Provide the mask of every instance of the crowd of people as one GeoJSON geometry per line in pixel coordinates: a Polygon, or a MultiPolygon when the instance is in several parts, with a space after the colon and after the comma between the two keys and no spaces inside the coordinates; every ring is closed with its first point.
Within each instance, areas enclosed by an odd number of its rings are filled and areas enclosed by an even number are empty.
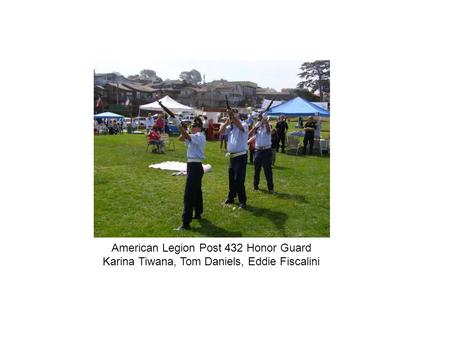
{"type": "Polygon", "coordinates": [[[122,133],[125,127],[124,123],[122,119],[118,121],[115,119],[94,119],[94,134],[110,134],[110,135],[122,133]]]}
{"type": "MultiPolygon", "coordinates": [[[[275,165],[276,153],[281,151],[282,153],[286,153],[286,145],[287,133],[289,128],[286,116],[282,115],[277,118],[275,125],[267,124],[268,131],[270,134],[271,140],[270,144],[271,148],[271,161],[272,167],[275,165]]],[[[298,122],[296,128],[304,128],[303,154],[306,154],[307,147],[309,144],[309,154],[312,155],[315,134],[317,129],[317,123],[311,115],[304,125],[302,117],[300,117],[298,122]]],[[[226,123],[222,121],[219,131],[219,150],[222,151],[227,148],[228,134],[228,130],[221,127],[226,123]]],[[[248,144],[248,159],[250,164],[254,164],[254,160],[256,147],[256,139],[249,137],[248,144]]],[[[248,115],[248,118],[244,121],[250,130],[253,126],[255,122],[253,115],[248,115]]]]}

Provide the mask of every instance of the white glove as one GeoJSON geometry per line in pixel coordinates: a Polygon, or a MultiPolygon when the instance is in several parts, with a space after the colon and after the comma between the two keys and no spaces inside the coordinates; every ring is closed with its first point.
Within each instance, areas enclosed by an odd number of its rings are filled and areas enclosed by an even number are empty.
{"type": "Polygon", "coordinates": [[[262,124],[261,121],[259,121],[255,124],[254,128],[259,128],[261,125],[262,124]]]}
{"type": "Polygon", "coordinates": [[[172,123],[177,127],[179,127],[181,125],[181,121],[176,117],[172,118],[172,123]]]}

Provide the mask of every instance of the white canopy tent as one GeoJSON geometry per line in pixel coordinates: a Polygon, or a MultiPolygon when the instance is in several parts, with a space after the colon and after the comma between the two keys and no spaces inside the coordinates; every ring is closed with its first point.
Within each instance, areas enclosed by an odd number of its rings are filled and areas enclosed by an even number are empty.
{"type": "MultiPolygon", "coordinates": [[[[193,108],[182,104],[174,100],[169,96],[168,95],[159,100],[162,104],[174,113],[181,113],[182,111],[186,111],[193,112],[194,110],[193,108]]],[[[160,107],[156,99],[154,102],[146,104],[139,106],[140,110],[153,110],[160,111],[164,110],[160,107]]]]}

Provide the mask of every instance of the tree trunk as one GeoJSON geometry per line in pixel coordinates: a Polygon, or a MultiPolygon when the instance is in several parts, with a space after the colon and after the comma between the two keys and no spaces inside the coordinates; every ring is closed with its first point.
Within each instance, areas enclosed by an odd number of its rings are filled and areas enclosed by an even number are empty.
{"type": "Polygon", "coordinates": [[[320,101],[323,102],[323,97],[322,84],[322,80],[320,68],[318,65],[316,68],[318,76],[319,91],[320,101]]]}

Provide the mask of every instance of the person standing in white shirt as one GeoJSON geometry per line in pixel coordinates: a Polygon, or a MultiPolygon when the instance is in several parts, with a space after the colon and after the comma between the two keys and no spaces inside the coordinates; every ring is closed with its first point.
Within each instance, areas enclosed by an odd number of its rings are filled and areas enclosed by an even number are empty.
{"type": "Polygon", "coordinates": [[[248,133],[251,135],[254,133],[256,135],[252,136],[256,138],[255,147],[255,154],[254,165],[255,169],[254,174],[254,190],[259,190],[259,186],[261,167],[263,168],[265,176],[267,183],[269,193],[274,193],[272,166],[271,130],[267,118],[263,118],[256,123],[254,128],[248,133]]]}
{"type": "Polygon", "coordinates": [[[148,116],[145,121],[146,130],[147,134],[149,133],[152,128],[154,124],[154,120],[152,114],[150,113],[149,112],[148,116]]]}
{"type": "Polygon", "coordinates": [[[174,121],[180,131],[179,140],[184,142],[187,146],[187,173],[185,190],[184,195],[184,208],[182,216],[182,224],[175,230],[186,230],[190,229],[190,222],[194,219],[200,219],[203,212],[202,183],[202,179],[204,172],[202,162],[205,158],[205,152],[204,152],[206,141],[205,135],[202,132],[202,122],[200,118],[195,118],[192,127],[192,133],[188,134],[176,117],[174,121]],[[195,212],[194,218],[193,215],[194,210],[195,212]]]}
{"type": "Polygon", "coordinates": [[[226,204],[233,204],[236,196],[238,197],[241,209],[245,209],[246,207],[247,198],[245,190],[245,181],[247,161],[248,126],[244,121],[240,122],[239,113],[234,109],[227,109],[229,116],[218,132],[221,133],[225,127],[228,131],[228,141],[227,148],[230,159],[228,171],[229,185],[228,198],[223,202],[226,204]]]}

